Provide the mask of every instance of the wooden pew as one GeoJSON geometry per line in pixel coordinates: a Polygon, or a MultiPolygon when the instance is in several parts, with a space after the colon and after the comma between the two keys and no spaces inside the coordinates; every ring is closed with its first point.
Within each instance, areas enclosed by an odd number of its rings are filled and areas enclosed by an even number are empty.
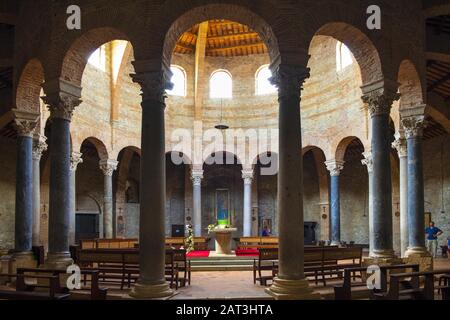
{"type": "MultiPolygon", "coordinates": [[[[362,275],[367,272],[367,267],[353,267],[344,269],[344,276],[343,283],[338,285],[334,285],[335,300],[352,300],[352,288],[363,287],[367,287],[367,283],[363,279],[362,275]],[[361,273],[360,282],[353,281],[351,280],[355,280],[354,273],[361,273]]],[[[385,292],[387,289],[387,282],[382,279],[386,279],[386,275],[392,270],[407,269],[411,269],[411,271],[419,271],[419,264],[402,264],[400,265],[392,265],[380,266],[381,278],[381,287],[380,292],[385,292]]]]}
{"type": "Polygon", "coordinates": [[[387,292],[374,293],[373,298],[377,300],[403,300],[407,299],[422,300],[435,300],[435,289],[441,290],[443,299],[450,299],[450,286],[448,285],[435,287],[435,283],[436,279],[435,276],[440,275],[445,275],[450,274],[450,269],[443,270],[419,272],[403,273],[394,274],[390,274],[389,289],[387,292]],[[420,281],[421,277],[425,286],[421,287],[420,281]],[[409,284],[405,289],[405,283],[409,284]],[[405,279],[411,279],[408,281],[405,279]]]}
{"type": "Polygon", "coordinates": [[[64,300],[70,297],[70,293],[63,293],[60,284],[60,280],[58,276],[50,275],[40,275],[32,274],[34,275],[18,274],[5,274],[4,276],[11,278],[16,278],[16,291],[8,290],[0,290],[0,300],[64,300]],[[32,279],[38,281],[47,282],[47,285],[43,284],[38,287],[48,289],[48,291],[43,291],[38,292],[30,291],[30,284],[26,283],[25,279],[32,279]]]}
{"type": "Polygon", "coordinates": [[[203,251],[207,251],[208,249],[208,245],[211,238],[207,237],[194,237],[194,250],[203,251]]]}

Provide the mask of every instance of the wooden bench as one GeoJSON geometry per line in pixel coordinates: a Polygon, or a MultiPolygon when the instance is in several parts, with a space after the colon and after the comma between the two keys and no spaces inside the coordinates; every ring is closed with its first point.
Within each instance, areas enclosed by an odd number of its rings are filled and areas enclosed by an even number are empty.
{"type": "Polygon", "coordinates": [[[32,274],[34,275],[22,274],[4,274],[3,276],[10,278],[16,278],[16,290],[0,290],[0,300],[64,300],[70,297],[70,293],[62,293],[62,289],[60,286],[60,280],[58,276],[50,275],[40,275],[32,274]],[[47,282],[47,285],[43,284],[39,285],[39,288],[49,290],[36,292],[32,291],[37,287],[37,285],[33,287],[33,290],[30,290],[30,284],[26,283],[25,279],[32,279],[37,282],[41,281],[43,282],[47,282]]]}
{"type": "Polygon", "coordinates": [[[435,300],[435,289],[442,291],[442,299],[446,300],[450,299],[450,285],[439,286],[435,287],[436,275],[446,275],[450,274],[450,269],[445,270],[440,270],[420,272],[402,273],[390,274],[389,289],[387,292],[374,293],[373,298],[377,300],[404,300],[408,299],[419,300],[435,300]],[[420,279],[424,279],[422,288],[420,279]]]}
{"type": "Polygon", "coordinates": [[[278,237],[242,237],[238,238],[234,238],[234,239],[237,243],[237,249],[240,250],[258,249],[265,248],[278,248],[278,237]]]}
{"type": "Polygon", "coordinates": [[[138,243],[138,239],[85,239],[80,241],[80,248],[83,249],[129,249],[133,248],[138,243]]]}
{"type": "MultiPolygon", "coordinates": [[[[344,276],[343,283],[338,285],[334,285],[335,300],[352,300],[352,288],[363,287],[367,287],[367,283],[363,279],[362,275],[366,273],[368,267],[355,267],[344,269],[344,276]],[[362,281],[357,282],[351,280],[356,280],[354,276],[356,273],[360,273],[361,277],[358,278],[362,281]]],[[[399,265],[392,265],[380,266],[381,278],[381,287],[380,291],[387,291],[387,279],[386,282],[388,271],[403,269],[401,270],[410,269],[414,272],[419,270],[419,264],[403,264],[399,265]]]]}

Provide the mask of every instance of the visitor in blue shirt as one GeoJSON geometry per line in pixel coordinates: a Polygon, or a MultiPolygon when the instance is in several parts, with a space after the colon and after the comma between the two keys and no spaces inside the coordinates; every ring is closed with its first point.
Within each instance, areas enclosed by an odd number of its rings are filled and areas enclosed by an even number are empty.
{"type": "Polygon", "coordinates": [[[435,227],[435,225],[433,221],[431,221],[428,228],[425,229],[427,244],[427,248],[434,258],[436,258],[437,254],[438,244],[438,236],[439,236],[443,233],[439,228],[435,227]]]}
{"type": "Polygon", "coordinates": [[[269,226],[264,226],[262,232],[262,236],[265,237],[269,237],[270,235],[270,231],[268,227],[269,226]]]}

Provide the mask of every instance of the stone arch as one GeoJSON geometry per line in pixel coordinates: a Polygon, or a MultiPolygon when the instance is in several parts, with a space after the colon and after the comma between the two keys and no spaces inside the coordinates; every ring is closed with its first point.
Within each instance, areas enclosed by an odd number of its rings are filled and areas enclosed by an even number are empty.
{"type": "Polygon", "coordinates": [[[426,95],[424,92],[424,88],[422,85],[420,77],[414,64],[409,60],[407,59],[402,61],[399,67],[398,76],[399,90],[401,95],[400,102],[400,110],[419,105],[424,103],[424,98],[426,95]]]}
{"type": "MultiPolygon", "coordinates": [[[[223,162],[218,164],[230,165],[236,164],[237,165],[243,166],[243,164],[239,157],[234,153],[227,151],[216,151],[218,152],[214,152],[204,159],[203,166],[204,167],[210,165],[209,162],[215,159],[222,160],[222,161],[223,162]]],[[[216,164],[218,163],[210,163],[212,164],[216,164]]]]}
{"type": "Polygon", "coordinates": [[[190,167],[192,167],[192,161],[187,155],[182,152],[171,150],[172,151],[167,151],[165,155],[168,156],[172,156],[176,157],[175,160],[176,164],[180,164],[187,165],[190,167]],[[178,162],[181,161],[181,163],[178,162]]]}
{"type": "Polygon", "coordinates": [[[88,31],[74,41],[73,41],[65,54],[63,59],[60,63],[58,76],[62,79],[80,87],[81,85],[82,77],[89,58],[92,53],[103,44],[116,40],[123,40],[130,41],[128,36],[127,36],[121,31],[115,28],[107,27],[103,27],[99,28],[95,28],[88,31]]]}
{"type": "MultiPolygon", "coordinates": [[[[162,50],[163,56],[163,65],[170,66],[172,53],[179,38],[184,32],[194,25],[208,20],[217,19],[225,19],[238,22],[246,25],[258,33],[268,48],[269,55],[272,62],[279,59],[280,53],[277,39],[271,25],[262,17],[242,4],[223,3],[209,4],[192,8],[191,4],[182,2],[177,8],[172,7],[166,12],[171,15],[167,17],[168,25],[165,34],[164,45],[162,50]]],[[[276,12],[275,8],[272,13],[276,12]]]]}
{"type": "Polygon", "coordinates": [[[362,140],[355,136],[348,136],[350,137],[346,137],[339,142],[336,148],[335,155],[335,160],[340,161],[344,161],[345,155],[348,148],[354,141],[358,141],[365,150],[364,143],[363,145],[362,140]]]}
{"type": "MultiPolygon", "coordinates": [[[[318,35],[331,37],[345,44],[352,53],[359,66],[363,85],[369,84],[375,82],[384,78],[384,71],[386,67],[382,65],[382,62],[378,50],[369,37],[356,26],[361,25],[361,22],[356,21],[348,14],[342,13],[342,20],[336,20],[336,14],[342,11],[346,7],[339,3],[339,6],[330,5],[338,11],[328,13],[330,16],[325,15],[320,17],[319,21],[309,26],[311,34],[308,44],[312,42],[313,37],[318,35]],[[312,27],[316,29],[312,33],[312,27]]],[[[316,12],[322,13],[321,8],[315,8],[316,12]]],[[[323,12],[328,12],[332,9],[328,8],[323,12]]],[[[365,16],[362,14],[358,13],[359,16],[365,16]]]]}
{"type": "Polygon", "coordinates": [[[88,137],[82,142],[80,148],[84,143],[88,142],[92,144],[96,149],[100,160],[105,160],[109,159],[109,154],[107,149],[104,143],[99,139],[95,137],[88,137]]]}
{"type": "Polygon", "coordinates": [[[44,71],[43,67],[41,63],[38,59],[31,59],[24,68],[18,81],[15,99],[15,105],[17,109],[31,112],[36,113],[41,113],[41,103],[40,96],[42,88],[45,78],[44,71]]]}

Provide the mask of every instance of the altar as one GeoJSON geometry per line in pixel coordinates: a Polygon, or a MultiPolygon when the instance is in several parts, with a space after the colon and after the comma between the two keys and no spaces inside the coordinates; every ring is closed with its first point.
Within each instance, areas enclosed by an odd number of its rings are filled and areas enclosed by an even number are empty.
{"type": "Polygon", "coordinates": [[[237,228],[225,228],[217,227],[209,231],[215,234],[215,253],[219,255],[228,255],[232,254],[231,246],[232,234],[232,233],[237,231],[237,228]]]}

